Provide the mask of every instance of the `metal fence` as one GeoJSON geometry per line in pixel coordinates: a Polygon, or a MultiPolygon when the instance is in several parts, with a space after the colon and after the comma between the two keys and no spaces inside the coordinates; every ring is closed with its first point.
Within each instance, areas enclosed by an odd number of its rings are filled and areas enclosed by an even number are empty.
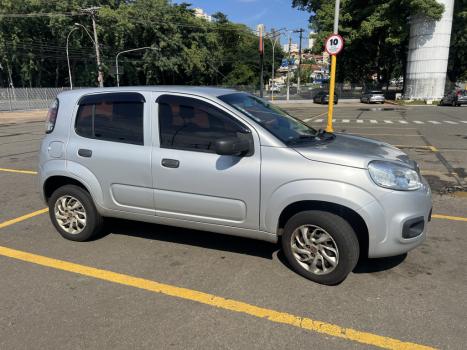
{"type": "Polygon", "coordinates": [[[46,109],[58,94],[69,88],[0,88],[0,111],[28,110],[35,109],[46,109]]]}
{"type": "MultiPolygon", "coordinates": [[[[67,87],[61,88],[0,88],[0,111],[28,110],[37,109],[46,109],[59,93],[70,88],[67,87]]],[[[317,92],[324,90],[328,91],[328,85],[309,85],[303,84],[298,92],[297,87],[293,85],[289,88],[289,100],[311,100],[317,92]]],[[[364,88],[360,86],[348,84],[336,84],[336,94],[339,99],[359,99],[364,88]]],[[[271,100],[274,94],[274,100],[287,100],[287,90],[285,86],[272,93],[265,88],[263,95],[265,99],[271,100]]],[[[238,90],[252,93],[259,96],[260,92],[257,86],[253,86],[243,85],[232,87],[238,90]]],[[[387,91],[383,90],[387,99],[394,99],[397,90],[393,88],[387,91]]]]}

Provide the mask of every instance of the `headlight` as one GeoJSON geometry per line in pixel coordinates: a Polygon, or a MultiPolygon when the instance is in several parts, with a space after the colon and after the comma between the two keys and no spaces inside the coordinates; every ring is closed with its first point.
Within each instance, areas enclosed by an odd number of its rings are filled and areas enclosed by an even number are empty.
{"type": "Polygon", "coordinates": [[[381,161],[373,161],[369,163],[368,168],[372,180],[379,186],[396,190],[416,190],[422,187],[422,183],[419,174],[414,170],[408,167],[389,162],[381,161]]]}

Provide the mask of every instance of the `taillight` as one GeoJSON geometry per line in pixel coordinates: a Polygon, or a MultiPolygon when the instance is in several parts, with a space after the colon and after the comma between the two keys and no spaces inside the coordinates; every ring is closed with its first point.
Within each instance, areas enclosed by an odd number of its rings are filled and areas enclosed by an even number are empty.
{"type": "Polygon", "coordinates": [[[58,112],[59,103],[58,99],[55,99],[53,103],[50,106],[47,114],[46,121],[46,133],[51,133],[53,130],[55,126],[56,121],[58,112]]]}

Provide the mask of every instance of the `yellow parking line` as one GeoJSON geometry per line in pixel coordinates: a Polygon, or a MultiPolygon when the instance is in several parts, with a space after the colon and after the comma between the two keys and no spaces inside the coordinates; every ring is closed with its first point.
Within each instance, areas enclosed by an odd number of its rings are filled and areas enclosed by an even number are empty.
{"type": "Polygon", "coordinates": [[[14,169],[4,168],[0,168],[0,171],[6,172],[19,173],[26,174],[37,175],[37,173],[36,171],[22,170],[14,169]]]}
{"type": "Polygon", "coordinates": [[[336,325],[265,308],[232,299],[227,299],[214,295],[194,290],[161,283],[154,281],[73,263],[0,246],[0,255],[19,260],[55,269],[91,277],[101,280],[119,284],[196,302],[226,310],[266,319],[272,322],[283,324],[347,340],[375,346],[386,349],[417,350],[426,350],[434,348],[414,343],[401,341],[396,339],[342,327],[336,325]]]}
{"type": "Polygon", "coordinates": [[[441,219],[457,221],[460,221],[467,222],[467,217],[462,217],[452,216],[436,214],[432,214],[432,218],[441,219]]]}
{"type": "Polygon", "coordinates": [[[0,229],[17,223],[42,214],[48,212],[48,208],[43,208],[45,209],[38,210],[33,212],[16,218],[0,223],[0,229]]]}
{"type": "Polygon", "coordinates": [[[395,147],[402,148],[420,149],[428,149],[432,151],[433,152],[438,152],[438,149],[436,147],[432,146],[421,146],[403,145],[394,145],[395,147]]]}

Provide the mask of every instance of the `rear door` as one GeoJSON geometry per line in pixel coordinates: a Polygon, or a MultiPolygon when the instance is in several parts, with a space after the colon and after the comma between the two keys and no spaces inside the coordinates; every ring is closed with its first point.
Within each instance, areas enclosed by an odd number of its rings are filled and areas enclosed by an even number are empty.
{"type": "Polygon", "coordinates": [[[75,114],[75,121],[72,127],[70,140],[67,149],[68,167],[70,171],[81,172],[80,167],[86,168],[97,178],[103,193],[105,208],[129,212],[154,215],[155,211],[152,187],[151,160],[151,140],[149,108],[144,95],[136,92],[119,92],[117,93],[102,93],[83,96],[79,101],[75,114]]]}
{"type": "Polygon", "coordinates": [[[156,112],[154,117],[158,119],[154,150],[152,158],[155,193],[156,215],[169,218],[253,229],[259,228],[260,174],[260,154],[259,139],[255,130],[240,121],[221,107],[201,98],[171,94],[164,94],[157,97],[156,112]],[[212,148],[215,138],[240,137],[247,138],[251,145],[251,152],[245,156],[221,156],[216,154],[212,148]]]}

